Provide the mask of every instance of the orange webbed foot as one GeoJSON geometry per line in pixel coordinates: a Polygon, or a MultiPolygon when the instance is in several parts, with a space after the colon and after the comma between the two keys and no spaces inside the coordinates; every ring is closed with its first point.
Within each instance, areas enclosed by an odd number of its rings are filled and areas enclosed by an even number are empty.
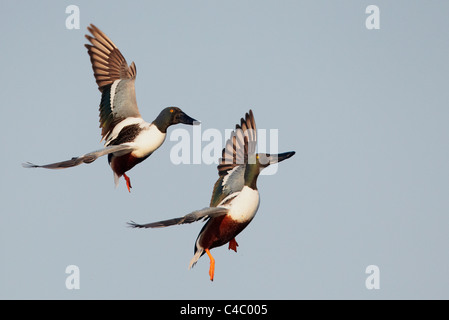
{"type": "Polygon", "coordinates": [[[231,249],[235,251],[236,253],[237,251],[238,244],[235,239],[236,238],[234,238],[230,240],[229,243],[228,249],[231,250],[231,249]]]}
{"type": "Polygon", "coordinates": [[[131,187],[132,188],[130,180],[130,179],[124,172],[123,176],[126,182],[126,185],[129,192],[130,192],[131,187]]]}
{"type": "Polygon", "coordinates": [[[210,279],[212,282],[214,278],[215,260],[212,256],[209,250],[210,249],[205,249],[205,251],[210,259],[210,267],[209,271],[210,279]]]}

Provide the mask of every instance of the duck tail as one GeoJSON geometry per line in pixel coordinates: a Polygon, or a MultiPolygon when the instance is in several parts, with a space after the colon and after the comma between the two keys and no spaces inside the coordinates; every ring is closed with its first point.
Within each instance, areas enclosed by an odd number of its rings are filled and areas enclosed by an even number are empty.
{"type": "Polygon", "coordinates": [[[114,181],[116,189],[119,184],[119,180],[120,176],[114,172],[113,171],[114,177],[114,181]]]}
{"type": "Polygon", "coordinates": [[[195,266],[195,265],[204,252],[204,249],[202,248],[198,248],[197,246],[197,249],[193,257],[190,262],[189,266],[189,270],[190,269],[195,266]]]}

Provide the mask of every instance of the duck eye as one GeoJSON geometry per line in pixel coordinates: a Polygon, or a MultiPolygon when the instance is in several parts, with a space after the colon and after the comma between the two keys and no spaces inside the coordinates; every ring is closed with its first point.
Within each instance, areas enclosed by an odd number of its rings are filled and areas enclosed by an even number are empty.
{"type": "Polygon", "coordinates": [[[170,109],[170,113],[173,113],[174,111],[174,109],[170,109]]]}

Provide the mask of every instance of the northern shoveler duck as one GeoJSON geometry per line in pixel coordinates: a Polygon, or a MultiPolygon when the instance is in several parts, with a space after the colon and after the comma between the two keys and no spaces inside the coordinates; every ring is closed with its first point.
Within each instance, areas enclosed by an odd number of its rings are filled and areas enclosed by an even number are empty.
{"type": "Polygon", "coordinates": [[[194,248],[194,255],[190,263],[189,268],[193,267],[201,256],[206,253],[210,260],[209,276],[213,282],[214,277],[215,261],[210,252],[211,249],[229,243],[229,248],[237,252],[237,243],[235,238],[253,219],[258,209],[260,200],[257,185],[257,178],[262,170],[272,164],[280,162],[293,156],[296,152],[288,152],[274,155],[268,154],[256,153],[256,126],[253,113],[251,109],[236,127],[222,152],[222,156],[219,162],[218,169],[219,177],[214,186],[210,207],[195,211],[182,217],[146,224],[138,224],[132,221],[128,223],[133,228],[155,228],[194,222],[200,220],[207,220],[196,240],[194,248]]]}
{"type": "Polygon", "coordinates": [[[108,161],[114,173],[115,186],[119,185],[118,181],[121,176],[125,178],[128,191],[130,191],[131,181],[125,173],[144,160],[163,144],[166,137],[167,128],[172,125],[180,123],[193,125],[196,120],[187,115],[179,108],[173,106],[163,109],[154,121],[150,123],[143,120],[137,106],[135,91],[136,67],[133,61],[129,66],[120,51],[106,35],[92,24],[87,29],[93,34],[85,36],[91,44],[86,44],[98,88],[102,94],[99,110],[100,114],[101,141],[105,140],[105,148],[65,161],[44,165],[38,165],[28,162],[22,165],[28,168],[36,168],[59,169],[77,166],[83,163],[90,163],[104,155],[108,155],[108,161]]]}

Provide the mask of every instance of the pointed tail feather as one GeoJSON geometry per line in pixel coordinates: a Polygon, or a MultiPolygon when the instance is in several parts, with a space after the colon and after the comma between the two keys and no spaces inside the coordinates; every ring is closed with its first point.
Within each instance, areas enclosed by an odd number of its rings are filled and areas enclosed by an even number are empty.
{"type": "Polygon", "coordinates": [[[114,178],[115,188],[117,188],[119,184],[119,180],[120,176],[115,173],[117,172],[113,171],[114,178]]]}
{"type": "Polygon", "coordinates": [[[194,255],[190,262],[189,267],[189,269],[193,268],[197,262],[204,252],[204,249],[202,248],[197,248],[197,250],[194,255]]]}

